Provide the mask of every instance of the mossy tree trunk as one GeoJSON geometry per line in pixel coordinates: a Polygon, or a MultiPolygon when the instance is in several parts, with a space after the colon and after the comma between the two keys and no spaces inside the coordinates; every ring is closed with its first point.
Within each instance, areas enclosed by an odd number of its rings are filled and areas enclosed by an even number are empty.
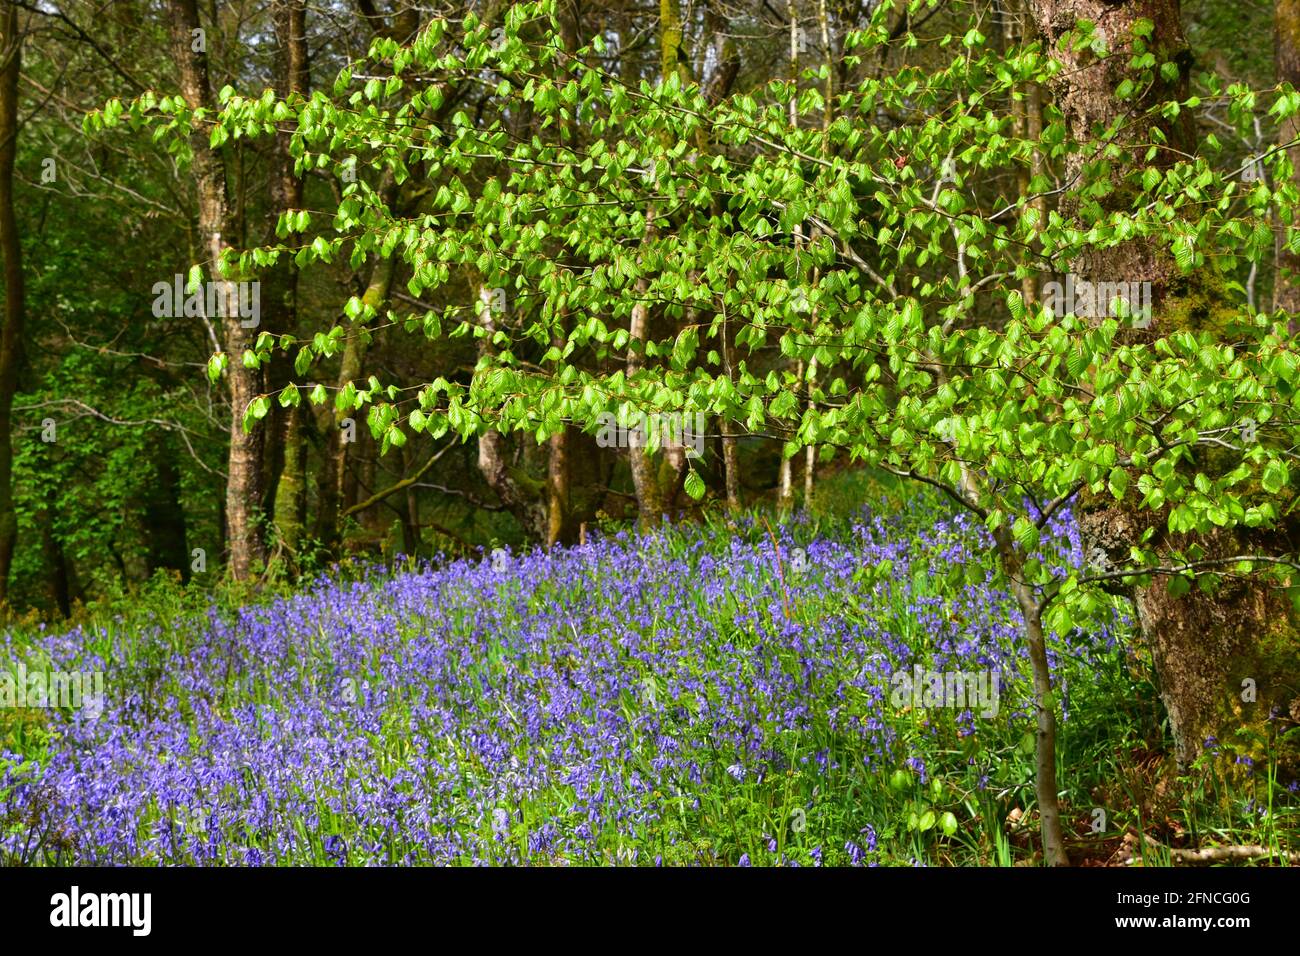
{"type": "Polygon", "coordinates": [[[0,254],[3,258],[4,290],[4,309],[0,334],[0,606],[6,604],[11,563],[17,539],[17,520],[12,487],[12,407],[22,353],[22,334],[25,311],[23,271],[20,239],[17,228],[13,190],[19,118],[18,109],[21,40],[17,3],[5,1],[0,9],[0,254]]]}
{"type": "MultiPolygon", "coordinates": [[[[298,549],[305,510],[306,474],[306,454],[302,406],[281,407],[275,402],[269,422],[268,511],[279,544],[292,555],[298,549]]],[[[277,45],[277,93],[283,97],[309,91],[310,79],[306,34],[306,9],[304,0],[274,0],[273,16],[277,45]]],[[[297,334],[298,270],[292,259],[286,256],[277,266],[271,284],[272,290],[272,332],[297,334]]],[[[294,171],[294,160],[288,148],[292,131],[285,129],[276,136],[276,165],[272,186],[277,214],[303,207],[303,184],[294,171]]],[[[271,389],[276,392],[294,380],[290,355],[277,351],[270,366],[271,389]]]]}
{"type": "MultiPolygon", "coordinates": [[[[1179,765],[1186,768],[1199,756],[1208,737],[1224,738],[1244,725],[1268,717],[1266,701],[1286,696],[1277,676],[1294,666],[1276,651],[1294,640],[1276,640],[1281,632],[1293,634],[1286,603],[1262,581],[1224,579],[1216,588],[1177,595],[1168,577],[1156,576],[1149,585],[1131,590],[1144,644],[1150,652],[1162,701],[1166,707],[1179,765]],[[1258,702],[1243,701],[1241,681],[1248,677],[1257,683],[1258,702]]],[[[1178,0],[1141,0],[1117,3],[1106,0],[1032,0],[1030,7],[1038,30],[1065,67],[1051,91],[1064,115],[1069,137],[1081,143],[1097,143],[1108,130],[1120,143],[1148,136],[1142,109],[1157,102],[1186,99],[1191,58],[1182,29],[1178,0]],[[1178,77],[1171,81],[1159,79],[1138,103],[1117,100],[1113,93],[1126,71],[1132,26],[1143,17],[1155,25],[1151,43],[1158,61],[1178,64],[1178,77]],[[1090,50],[1061,48],[1056,41],[1080,19],[1097,23],[1115,54],[1100,61],[1090,50]]],[[[1089,250],[1069,265],[1079,280],[1149,282],[1153,311],[1150,329],[1126,329],[1120,334],[1130,342],[1187,328],[1213,329],[1215,311],[1220,306],[1215,278],[1205,270],[1182,275],[1165,244],[1152,237],[1089,250]]],[[[1148,527],[1156,527],[1155,549],[1161,557],[1195,544],[1211,559],[1241,553],[1277,553],[1280,537],[1248,531],[1190,536],[1168,534],[1165,514],[1137,508],[1135,498],[1117,505],[1108,498],[1081,500],[1079,509],[1085,553],[1098,555],[1111,568],[1127,565],[1131,547],[1148,527]]],[[[1189,110],[1161,130],[1173,148],[1161,151],[1152,164],[1171,163],[1196,139],[1189,110]]],[[[1125,209],[1130,195],[1120,182],[1101,203],[1107,212],[1125,209]]],[[[1086,156],[1073,153],[1064,178],[1080,176],[1086,156]]],[[[1194,466],[1203,470],[1216,466],[1205,453],[1197,453],[1194,466]]],[[[1063,209],[1068,218],[1078,209],[1063,209]]]]}

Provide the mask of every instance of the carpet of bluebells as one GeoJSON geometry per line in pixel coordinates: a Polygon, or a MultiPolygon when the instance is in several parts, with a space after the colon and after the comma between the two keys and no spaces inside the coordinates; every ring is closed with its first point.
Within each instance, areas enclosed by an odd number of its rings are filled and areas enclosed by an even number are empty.
{"type": "MultiPolygon", "coordinates": [[[[27,863],[128,864],[599,864],[862,865],[997,861],[1007,811],[1033,806],[1028,670],[1012,600],[981,573],[989,543],[979,523],[943,516],[908,529],[866,513],[829,531],[798,520],[770,529],[765,522],[599,537],[578,547],[409,566],[356,580],[324,579],[297,593],[241,608],[38,635],[39,650],[59,668],[104,671],[108,701],[97,719],[76,711],[46,711],[0,739],[0,859],[27,863]],[[890,703],[890,675],[914,665],[999,674],[1001,706],[993,718],[958,707],[919,709],[890,703]]],[[[1052,661],[1062,682],[1063,748],[1069,749],[1075,699],[1127,678],[1117,637],[1126,622],[1118,619],[1053,641],[1052,661]]],[[[1053,524],[1053,561],[1079,562],[1079,544],[1068,513],[1053,524]]],[[[0,653],[16,660],[34,650],[9,634],[0,653]]]]}

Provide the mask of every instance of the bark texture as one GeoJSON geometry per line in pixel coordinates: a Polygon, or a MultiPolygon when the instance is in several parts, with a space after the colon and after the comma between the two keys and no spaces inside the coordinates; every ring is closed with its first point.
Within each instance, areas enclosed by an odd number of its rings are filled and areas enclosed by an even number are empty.
{"type": "MultiPolygon", "coordinates": [[[[1230,581],[1207,593],[1197,588],[1177,599],[1170,594],[1168,578],[1156,577],[1150,585],[1131,590],[1144,642],[1150,653],[1173,736],[1178,764],[1186,768],[1197,758],[1209,737],[1225,738],[1246,723],[1268,716],[1257,706],[1242,710],[1240,672],[1266,676],[1290,667],[1272,644],[1279,632],[1294,633],[1286,608],[1261,581],[1230,581]]],[[[1072,139],[1099,149],[1107,136],[1123,145],[1150,141],[1143,109],[1158,102],[1186,98],[1191,57],[1182,29],[1178,0],[1140,0],[1115,3],[1104,0],[1032,0],[1030,7],[1036,27],[1065,66],[1051,90],[1072,139]],[[1126,74],[1132,25],[1142,17],[1154,23],[1152,42],[1157,61],[1179,64],[1179,76],[1171,82],[1161,79],[1137,101],[1119,101],[1112,93],[1126,74]],[[1056,42],[1082,18],[1097,24],[1115,55],[1100,58],[1089,50],[1069,50],[1056,42]]],[[[1143,237],[1108,248],[1091,248],[1070,266],[1080,280],[1150,282],[1153,317],[1151,328],[1124,330],[1130,340],[1170,333],[1180,328],[1213,329],[1220,295],[1206,269],[1183,276],[1164,243],[1143,237]]],[[[1137,509],[1135,500],[1116,504],[1108,498],[1084,498],[1078,506],[1085,553],[1100,553],[1111,567],[1128,564],[1129,549],[1147,527],[1156,526],[1155,548],[1162,560],[1173,550],[1197,543],[1209,559],[1246,552],[1267,553],[1277,546],[1276,536],[1248,531],[1191,537],[1168,535],[1166,515],[1137,509]]],[[[1153,165],[1169,164],[1196,142],[1190,111],[1183,111],[1177,120],[1164,123],[1163,131],[1172,149],[1160,151],[1153,165]]],[[[1120,182],[1101,202],[1105,212],[1125,208],[1131,198],[1120,182]]],[[[1087,155],[1073,154],[1063,173],[1078,187],[1087,155]]],[[[1196,467],[1213,468],[1215,463],[1202,456],[1196,467]]]]}
{"type": "MultiPolygon", "coordinates": [[[[230,443],[227,466],[226,511],[229,574],[236,580],[248,580],[265,561],[266,554],[260,517],[263,501],[263,433],[259,428],[246,433],[242,424],[245,411],[261,389],[261,372],[243,367],[242,354],[254,344],[257,329],[243,327],[237,310],[227,308],[219,323],[223,350],[229,358],[227,377],[231,404],[230,443]]],[[[207,257],[209,280],[220,285],[224,303],[238,302],[235,282],[220,276],[217,265],[224,250],[231,248],[226,173],[222,154],[209,147],[209,130],[197,123],[191,136],[192,170],[197,187],[199,247],[207,257]]],[[[195,41],[201,28],[195,0],[169,0],[169,17],[173,57],[179,74],[182,95],[191,108],[213,112],[214,102],[210,87],[206,46],[195,41]]]]}
{"type": "MultiPolygon", "coordinates": [[[[300,544],[306,501],[306,452],[302,406],[281,407],[276,402],[269,423],[268,509],[278,544],[292,555],[300,544]]],[[[272,11],[277,43],[277,91],[281,97],[308,92],[309,82],[305,0],[276,0],[272,11]]],[[[287,255],[277,265],[272,281],[272,332],[297,334],[298,269],[287,255]]],[[[296,175],[289,145],[292,132],[287,128],[277,135],[272,189],[276,215],[303,207],[303,183],[296,175]]],[[[277,350],[271,364],[271,390],[277,392],[295,381],[290,357],[277,350]]]]}
{"type": "MultiPolygon", "coordinates": [[[[549,532],[550,516],[542,483],[528,475],[526,467],[514,465],[510,458],[510,448],[505,436],[495,428],[488,428],[479,438],[477,464],[482,477],[529,535],[538,538],[546,538],[549,532]]],[[[492,310],[492,290],[481,288],[477,305],[478,321],[486,334],[479,339],[480,357],[488,353],[493,349],[492,338],[498,329],[492,310]]]]}
{"type": "Polygon", "coordinates": [[[17,4],[9,0],[0,7],[0,254],[3,258],[4,290],[3,324],[0,328],[0,608],[7,603],[10,572],[17,536],[17,519],[13,495],[12,406],[22,354],[22,343],[25,308],[21,245],[15,216],[14,177],[18,130],[18,84],[21,65],[21,42],[17,4]]]}

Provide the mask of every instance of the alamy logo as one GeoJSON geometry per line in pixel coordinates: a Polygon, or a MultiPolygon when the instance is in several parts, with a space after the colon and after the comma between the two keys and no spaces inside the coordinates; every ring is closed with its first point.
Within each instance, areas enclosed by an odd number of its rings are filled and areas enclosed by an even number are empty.
{"type": "Polygon", "coordinates": [[[151,893],[80,893],[78,886],[72,885],[70,893],[55,893],[51,898],[50,924],[55,927],[130,927],[136,937],[149,936],[151,929],[151,893]]]}
{"type": "Polygon", "coordinates": [[[1080,280],[1070,273],[1063,284],[1055,281],[1047,282],[1043,288],[1043,304],[1058,319],[1070,313],[1080,318],[1127,317],[1135,328],[1148,328],[1151,321],[1151,283],[1147,281],[1117,282],[1103,281],[1095,282],[1080,280]]]}
{"type": "Polygon", "coordinates": [[[911,672],[897,671],[891,678],[892,687],[891,702],[895,708],[911,707],[918,710],[933,707],[959,707],[976,711],[987,719],[997,715],[999,707],[999,674],[988,671],[961,672],[949,671],[929,671],[916,664],[911,672]]]}
{"type": "Polygon", "coordinates": [[[658,437],[658,447],[681,446],[688,447],[695,457],[702,457],[704,453],[706,418],[702,412],[691,415],[677,413],[643,413],[631,416],[632,424],[622,426],[613,412],[602,412],[597,417],[599,428],[596,438],[598,447],[637,448],[647,447],[652,434],[658,437]]]}
{"type": "Polygon", "coordinates": [[[25,663],[19,662],[12,672],[0,672],[0,708],[58,708],[84,710],[92,717],[98,717],[104,710],[104,676],[102,672],[70,672],[35,669],[29,671],[25,663]]]}
{"type": "Polygon", "coordinates": [[[176,274],[171,282],[159,281],[151,288],[155,298],[152,308],[153,315],[158,318],[201,317],[217,318],[238,317],[242,328],[256,328],[260,323],[260,281],[245,282],[225,281],[200,283],[188,294],[184,275],[176,274]]]}

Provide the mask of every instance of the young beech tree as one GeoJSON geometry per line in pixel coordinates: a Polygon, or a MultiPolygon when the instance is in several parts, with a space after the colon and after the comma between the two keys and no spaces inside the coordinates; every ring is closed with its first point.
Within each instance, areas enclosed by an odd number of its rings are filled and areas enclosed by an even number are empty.
{"type": "MultiPolygon", "coordinates": [[[[821,83],[774,80],[763,94],[710,98],[676,72],[637,86],[603,71],[599,35],[567,57],[551,2],[512,5],[499,27],[432,20],[407,47],[380,38],[366,64],[293,108],[273,98],[230,96],[218,121],[229,136],[261,135],[286,122],[300,173],[350,155],[401,180],[422,163],[432,196],[417,214],[397,215],[365,181],[348,185],[329,232],[303,246],[245,251],[244,267],[263,266],[279,257],[402,257],[412,272],[408,293],[466,299],[440,313],[388,315],[415,336],[478,336],[484,343],[474,374],[410,387],[372,377],[364,388],[309,386],[310,399],[361,413],[384,451],[417,431],[469,440],[491,431],[528,433],[541,443],[570,425],[594,431],[602,414],[701,413],[784,439],[787,456],[812,446],[823,458],[841,454],[935,488],[984,521],[993,571],[1014,599],[1032,672],[1037,754],[1036,794],[1046,863],[1068,863],[1055,752],[1057,711],[1047,644],[1116,606],[1115,585],[1213,590],[1229,579],[1256,578],[1290,588],[1295,567],[1282,532],[1290,495],[1300,361],[1282,319],[1250,312],[1237,278],[1272,251],[1272,216],[1295,205],[1285,150],[1270,155],[1280,187],[1244,183],[1212,135],[1171,163],[1163,153],[1165,121],[1198,102],[1137,99],[1124,138],[1069,136],[1060,111],[1047,109],[1043,125],[1017,123],[1018,100],[1055,87],[1062,65],[1039,41],[991,52],[977,26],[943,41],[951,56],[940,68],[909,66],[841,86],[827,105],[821,83]],[[1129,276],[1066,273],[1134,239],[1164,247],[1180,274],[1214,280],[1223,291],[1215,328],[1150,320],[1111,296],[1129,276]],[[1134,519],[1122,545],[1080,571],[1049,559],[1039,545],[1046,522],[1085,493],[1121,501],[1134,519]],[[470,77],[493,87],[496,109],[429,122],[448,84],[470,77]],[[504,289],[514,305],[509,325],[475,321],[474,288],[504,289]],[[1274,534],[1243,553],[1206,552],[1199,538],[1241,527],[1274,534]],[[507,118],[527,112],[539,129],[581,123],[583,148],[558,135],[512,136],[507,118]],[[671,337],[641,335],[644,309],[656,309],[671,337]],[[1074,290],[1025,304],[1025,282],[1074,290]]],[[[1099,58],[1122,55],[1121,99],[1181,69],[1149,44],[1153,26],[1139,17],[1123,39],[1078,24],[1055,39],[1099,58]]],[[[344,323],[305,342],[262,335],[242,362],[264,364],[276,347],[292,349],[299,370],[344,348],[344,323]]],[[[1288,88],[1264,103],[1239,85],[1225,91],[1207,77],[1210,92],[1244,128],[1264,105],[1282,122],[1296,114],[1300,95],[1288,88]]],[[[844,58],[874,57],[891,32],[881,9],[866,30],[845,37],[844,58]]],[[[294,388],[254,399],[245,418],[252,429],[275,402],[299,402],[294,388]]],[[[376,311],[356,298],[342,308],[349,324],[376,311]]],[[[697,499],[707,488],[693,469],[684,486],[697,499]]],[[[291,237],[308,224],[301,211],[283,222],[291,237]]],[[[811,81],[829,68],[810,62],[811,81]]]]}

